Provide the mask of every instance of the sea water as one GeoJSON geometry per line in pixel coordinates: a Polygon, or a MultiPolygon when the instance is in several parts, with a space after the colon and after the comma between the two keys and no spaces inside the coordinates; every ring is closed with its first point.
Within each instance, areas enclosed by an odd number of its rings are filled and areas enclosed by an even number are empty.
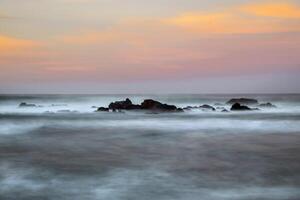
{"type": "Polygon", "coordinates": [[[300,198],[300,95],[287,94],[267,95],[257,94],[245,95],[220,95],[0,95],[0,199],[25,200],[45,199],[86,200],[103,199],[107,200],[128,199],[199,200],[247,200],[258,199],[295,200],[300,198]],[[231,108],[225,102],[231,98],[244,97],[255,98],[262,102],[272,102],[277,108],[262,108],[256,111],[236,112],[207,111],[198,109],[177,113],[158,113],[136,112],[115,113],[109,112],[95,112],[95,107],[106,106],[111,102],[128,98],[137,104],[149,98],[180,107],[208,104],[217,107],[231,108]],[[22,102],[31,103],[38,106],[22,108],[18,106],[22,102]]]}

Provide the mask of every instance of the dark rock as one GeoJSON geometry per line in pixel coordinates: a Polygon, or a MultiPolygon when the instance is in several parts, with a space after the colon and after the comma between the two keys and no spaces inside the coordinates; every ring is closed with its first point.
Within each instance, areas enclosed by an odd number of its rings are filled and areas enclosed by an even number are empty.
{"type": "Polygon", "coordinates": [[[252,109],[247,106],[239,104],[240,103],[236,103],[232,105],[231,110],[232,111],[243,111],[250,110],[252,109]]]}
{"type": "Polygon", "coordinates": [[[130,110],[141,109],[140,105],[138,105],[132,104],[131,100],[127,98],[125,101],[118,101],[111,103],[110,102],[109,109],[116,110],[130,110]]]}
{"type": "Polygon", "coordinates": [[[109,108],[101,107],[100,107],[96,110],[99,112],[109,112],[109,108]]]}
{"type": "Polygon", "coordinates": [[[226,109],[224,109],[220,112],[230,112],[226,109]]]}
{"type": "Polygon", "coordinates": [[[230,104],[232,105],[236,103],[247,105],[258,104],[258,100],[254,99],[246,98],[237,98],[229,100],[226,104],[230,104]]]}
{"type": "Polygon", "coordinates": [[[267,103],[263,103],[259,105],[259,107],[270,108],[276,108],[276,106],[269,102],[267,103]]]}
{"type": "Polygon", "coordinates": [[[217,109],[213,108],[215,107],[205,104],[201,106],[199,106],[199,108],[204,109],[208,109],[214,111],[217,109]]]}
{"type": "Polygon", "coordinates": [[[141,106],[139,105],[133,104],[129,106],[128,105],[127,110],[136,110],[141,109],[141,106]]]}
{"type": "Polygon", "coordinates": [[[19,104],[19,107],[39,107],[37,105],[33,104],[29,104],[25,102],[23,102],[19,104]]]}
{"type": "Polygon", "coordinates": [[[122,110],[143,110],[159,112],[168,112],[166,111],[172,112],[170,111],[177,112],[183,112],[183,109],[177,107],[173,105],[163,104],[162,103],[151,99],[147,99],[142,102],[141,105],[132,104],[131,100],[127,98],[125,101],[118,101],[110,103],[108,109],[110,109],[114,112],[122,110]]]}
{"type": "Polygon", "coordinates": [[[178,111],[177,107],[173,105],[163,104],[157,101],[151,99],[147,99],[143,101],[141,105],[141,109],[151,110],[168,111],[178,111]]]}
{"type": "Polygon", "coordinates": [[[125,109],[129,106],[133,104],[132,103],[131,100],[127,98],[125,101],[116,101],[109,104],[109,108],[112,109],[125,109]]]}

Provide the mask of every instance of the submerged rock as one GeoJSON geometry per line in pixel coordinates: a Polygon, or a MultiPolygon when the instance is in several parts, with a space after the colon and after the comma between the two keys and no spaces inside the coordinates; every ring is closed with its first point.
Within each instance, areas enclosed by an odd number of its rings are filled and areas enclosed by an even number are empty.
{"type": "Polygon", "coordinates": [[[34,104],[30,104],[25,102],[23,102],[19,104],[19,107],[38,107],[38,106],[34,104]]]}
{"type": "Polygon", "coordinates": [[[56,112],[50,111],[46,111],[43,113],[48,114],[54,114],[56,112]]]}
{"type": "Polygon", "coordinates": [[[205,104],[201,106],[199,106],[199,108],[204,109],[206,109],[214,111],[217,109],[213,108],[215,107],[205,104]]]}
{"type": "Polygon", "coordinates": [[[175,111],[180,112],[184,112],[184,109],[182,108],[177,108],[177,110],[175,111]]]}
{"type": "Polygon", "coordinates": [[[269,102],[267,103],[263,103],[259,105],[259,107],[272,108],[276,108],[276,106],[269,102]]]}
{"type": "Polygon", "coordinates": [[[247,105],[256,104],[258,104],[258,100],[254,99],[246,98],[233,98],[235,99],[230,99],[230,100],[226,102],[226,104],[230,104],[232,105],[236,103],[247,105]]]}
{"type": "Polygon", "coordinates": [[[100,107],[96,110],[99,112],[109,112],[109,108],[101,107],[100,107]]]}
{"type": "Polygon", "coordinates": [[[232,105],[231,110],[232,111],[242,111],[253,110],[247,106],[239,104],[240,103],[236,103],[232,105]]]}
{"type": "Polygon", "coordinates": [[[181,109],[186,110],[188,110],[200,108],[196,106],[187,106],[181,109]]]}
{"type": "Polygon", "coordinates": [[[230,112],[226,109],[224,109],[220,112],[230,112]]]}
{"type": "Polygon", "coordinates": [[[51,104],[51,107],[62,107],[69,106],[67,104],[51,104]]]}

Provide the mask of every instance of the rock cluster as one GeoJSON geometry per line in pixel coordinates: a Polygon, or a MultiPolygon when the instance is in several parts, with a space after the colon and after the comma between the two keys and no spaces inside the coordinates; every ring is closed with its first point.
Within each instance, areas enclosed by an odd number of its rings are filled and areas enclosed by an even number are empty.
{"type": "Polygon", "coordinates": [[[110,110],[114,111],[125,110],[142,110],[160,112],[179,112],[184,110],[180,108],[178,108],[174,105],[170,105],[161,103],[161,102],[150,99],[147,99],[143,101],[140,105],[136,104],[133,104],[131,100],[128,98],[123,101],[116,101],[109,104],[108,108],[102,107],[98,108],[97,111],[104,111],[106,112],[110,110]]]}
{"type": "Polygon", "coordinates": [[[233,98],[235,99],[231,99],[226,103],[232,105],[231,109],[232,111],[255,110],[260,110],[257,107],[264,108],[275,108],[276,106],[269,102],[265,103],[263,103],[259,104],[259,101],[255,99],[245,98],[233,98]],[[249,105],[253,105],[257,106],[256,108],[251,108],[247,106],[249,105]]]}
{"type": "Polygon", "coordinates": [[[141,109],[141,106],[140,105],[136,105],[132,103],[132,101],[128,98],[124,101],[118,101],[110,103],[108,108],[114,110],[132,110],[141,109]]]}
{"type": "MultiPolygon", "coordinates": [[[[218,107],[210,106],[212,105],[205,104],[198,106],[188,106],[183,108],[179,108],[174,105],[165,104],[155,100],[151,99],[146,99],[140,104],[133,104],[129,98],[124,99],[126,100],[120,101],[111,102],[108,107],[100,107],[92,106],[92,108],[98,109],[95,111],[102,112],[110,112],[108,111],[117,112],[124,112],[125,110],[144,111],[150,111],[151,113],[170,112],[182,112],[185,110],[200,109],[203,111],[212,111],[229,112],[229,109],[224,106],[218,106],[220,105],[224,105],[226,104],[217,103],[213,104],[218,107]]],[[[276,106],[269,102],[265,103],[261,103],[259,104],[258,100],[254,99],[246,98],[233,98],[225,103],[231,105],[230,111],[242,111],[259,110],[259,108],[275,108],[276,106]],[[248,107],[249,105],[255,106],[257,107],[248,107]]],[[[23,102],[19,104],[19,108],[34,107],[38,108],[42,106],[30,103],[23,102]]],[[[77,111],[65,110],[60,110],[56,113],[72,113],[77,111]]],[[[50,106],[66,106],[66,104],[53,104],[50,106]]]]}

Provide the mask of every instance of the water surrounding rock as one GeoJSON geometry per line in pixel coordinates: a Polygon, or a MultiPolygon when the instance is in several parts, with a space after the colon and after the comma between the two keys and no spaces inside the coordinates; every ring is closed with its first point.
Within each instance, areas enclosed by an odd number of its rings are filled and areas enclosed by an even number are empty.
{"type": "Polygon", "coordinates": [[[62,107],[69,106],[67,104],[51,104],[51,107],[62,107]]]}
{"type": "Polygon", "coordinates": [[[221,103],[216,103],[213,105],[218,106],[223,106],[225,104],[221,103]]]}
{"type": "Polygon", "coordinates": [[[67,110],[58,110],[57,113],[77,113],[79,112],[75,110],[71,110],[65,109],[67,110]]]}

